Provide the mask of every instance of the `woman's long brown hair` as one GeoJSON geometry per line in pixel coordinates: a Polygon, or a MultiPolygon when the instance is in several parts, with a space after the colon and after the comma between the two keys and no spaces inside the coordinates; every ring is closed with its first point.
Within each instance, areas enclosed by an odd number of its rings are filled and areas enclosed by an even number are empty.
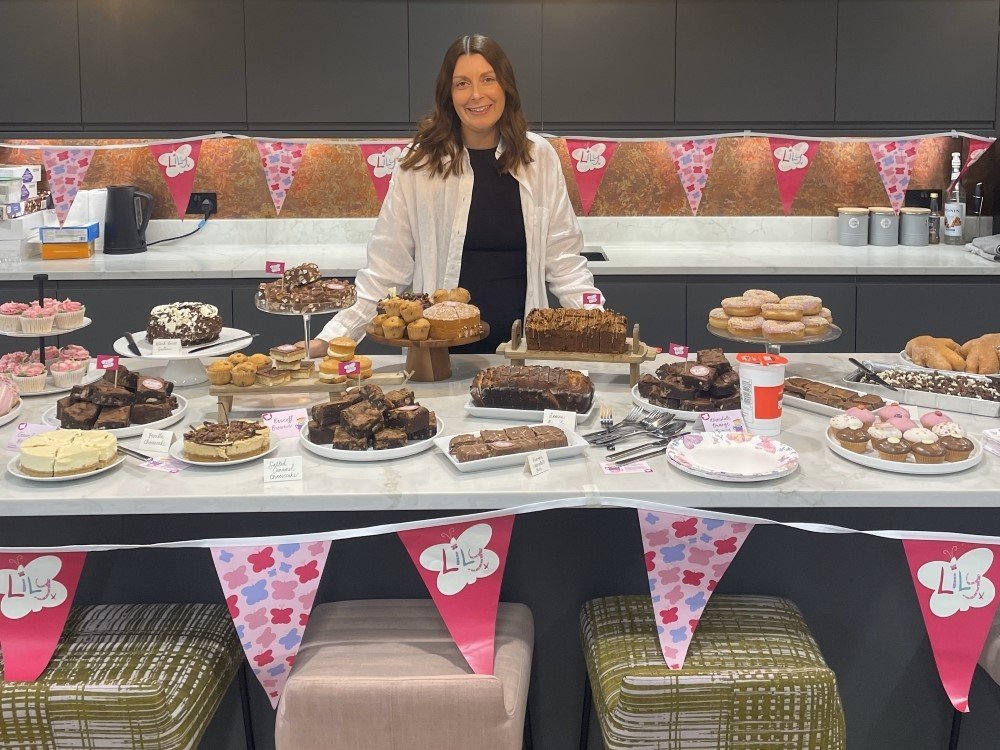
{"type": "Polygon", "coordinates": [[[463,147],[461,123],[452,101],[452,80],[457,59],[463,54],[481,54],[492,67],[505,96],[505,107],[498,124],[504,150],[497,162],[501,173],[507,173],[532,162],[530,142],[527,137],[527,126],[512,66],[507,56],[498,43],[486,36],[474,34],[460,37],[447,50],[436,81],[434,110],[420,121],[411,151],[399,162],[402,169],[428,169],[431,175],[444,177],[461,174],[463,161],[458,157],[463,147]]]}

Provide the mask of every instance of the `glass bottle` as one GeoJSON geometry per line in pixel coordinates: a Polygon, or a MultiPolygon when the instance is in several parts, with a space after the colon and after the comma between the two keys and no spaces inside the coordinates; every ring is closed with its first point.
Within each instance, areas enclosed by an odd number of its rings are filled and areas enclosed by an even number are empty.
{"type": "Polygon", "coordinates": [[[964,245],[965,195],[959,177],[961,170],[961,156],[960,152],[953,152],[952,156],[951,171],[951,179],[948,190],[944,198],[944,219],[941,233],[945,244],[954,245],[964,245]]]}
{"type": "Polygon", "coordinates": [[[941,221],[939,202],[939,196],[937,192],[930,192],[930,213],[928,223],[928,242],[932,245],[940,244],[940,219],[941,221]]]}

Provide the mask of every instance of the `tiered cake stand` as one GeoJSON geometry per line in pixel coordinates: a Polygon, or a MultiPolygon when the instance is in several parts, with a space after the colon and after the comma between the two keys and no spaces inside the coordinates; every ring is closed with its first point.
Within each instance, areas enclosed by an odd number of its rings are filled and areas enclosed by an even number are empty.
{"type": "Polygon", "coordinates": [[[432,339],[414,341],[407,339],[393,339],[375,334],[370,325],[366,331],[366,335],[375,342],[390,346],[407,348],[406,370],[412,372],[411,380],[418,382],[437,382],[451,377],[450,348],[475,343],[489,336],[491,328],[487,322],[481,322],[479,333],[472,336],[452,340],[432,339]]]}
{"type": "Polygon", "coordinates": [[[709,326],[706,327],[709,332],[718,337],[732,342],[763,344],[765,348],[765,353],[780,355],[782,346],[798,346],[831,342],[839,338],[842,334],[842,329],[832,323],[829,329],[825,334],[814,336],[807,336],[801,339],[793,341],[784,341],[780,342],[767,340],[762,336],[737,336],[729,332],[709,326]]]}
{"type": "Polygon", "coordinates": [[[261,303],[259,299],[255,297],[255,305],[259,311],[269,314],[275,315],[301,317],[303,326],[304,338],[305,339],[307,351],[311,340],[311,317],[315,314],[329,314],[338,312],[345,308],[338,306],[327,306],[307,312],[285,311],[278,311],[269,309],[261,303]]]}

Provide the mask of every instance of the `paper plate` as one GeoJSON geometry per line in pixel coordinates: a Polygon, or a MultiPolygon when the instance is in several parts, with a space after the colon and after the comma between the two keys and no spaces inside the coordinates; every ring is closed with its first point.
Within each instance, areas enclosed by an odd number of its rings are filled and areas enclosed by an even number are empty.
{"type": "MultiPolygon", "coordinates": [[[[534,410],[476,406],[471,400],[465,404],[465,411],[472,416],[489,419],[499,419],[511,421],[521,421],[539,423],[544,419],[544,410],[534,410]]],[[[596,392],[591,407],[584,413],[577,413],[577,425],[589,420],[594,414],[598,401],[596,392]]]]}
{"type": "MultiPolygon", "coordinates": [[[[466,462],[459,462],[454,456],[449,453],[449,444],[454,435],[435,438],[433,442],[441,451],[458,471],[465,473],[505,467],[524,467],[528,453],[519,453],[506,456],[501,456],[466,462]]],[[[564,447],[545,449],[549,461],[570,457],[584,453],[590,445],[587,441],[576,433],[563,431],[567,435],[568,445],[564,447]]]]}
{"type": "Polygon", "coordinates": [[[66,476],[52,477],[40,477],[32,476],[22,473],[19,468],[19,456],[14,456],[8,464],[7,469],[8,473],[19,478],[34,482],[62,482],[75,480],[94,476],[110,470],[123,462],[125,458],[123,454],[118,454],[113,462],[107,466],[88,472],[66,476]]]}
{"type": "Polygon", "coordinates": [[[829,448],[839,456],[857,464],[871,468],[896,473],[920,475],[936,475],[956,473],[972,468],[981,462],[983,455],[982,444],[973,437],[968,436],[975,446],[968,459],[951,463],[947,461],[939,464],[917,464],[910,460],[901,462],[882,459],[870,445],[864,454],[856,453],[845,448],[833,437],[832,431],[828,428],[825,432],[826,441],[829,448]]]}
{"type": "Polygon", "coordinates": [[[305,449],[324,458],[354,462],[372,462],[402,458],[417,454],[427,450],[433,446],[436,437],[443,432],[444,422],[437,416],[437,431],[434,437],[408,443],[403,447],[377,450],[370,448],[364,451],[359,451],[336,449],[329,445],[322,445],[311,442],[308,437],[308,426],[304,425],[300,433],[300,442],[305,449]]]}
{"type": "Polygon", "coordinates": [[[795,471],[799,463],[799,455],[793,448],[772,438],[741,433],[709,433],[692,433],[676,438],[667,447],[666,456],[670,463],[682,471],[699,477],[728,482],[748,482],[765,481],[785,476],[795,471]]]}
{"type": "Polygon", "coordinates": [[[16,419],[21,412],[24,404],[23,400],[19,400],[18,404],[8,413],[0,417],[0,426],[8,424],[16,419]]]}
{"type": "MultiPolygon", "coordinates": [[[[105,431],[119,438],[140,437],[146,428],[161,429],[177,422],[182,418],[188,407],[188,401],[182,396],[176,395],[178,406],[169,417],[146,424],[134,425],[124,428],[109,429],[105,431]]],[[[42,414],[42,423],[61,428],[61,423],[56,417],[56,406],[52,406],[42,414]]]]}
{"type": "Polygon", "coordinates": [[[169,450],[169,455],[173,458],[183,463],[193,466],[212,468],[230,467],[255,461],[264,457],[274,452],[280,445],[280,439],[272,433],[269,448],[265,452],[252,456],[235,460],[210,462],[196,461],[184,457],[183,450],[183,438],[176,440],[171,446],[169,450]]]}

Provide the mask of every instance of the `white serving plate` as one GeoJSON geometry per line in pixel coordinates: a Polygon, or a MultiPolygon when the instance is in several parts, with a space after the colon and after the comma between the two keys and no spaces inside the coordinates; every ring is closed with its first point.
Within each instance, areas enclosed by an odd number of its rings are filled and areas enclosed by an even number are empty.
{"type": "Polygon", "coordinates": [[[24,403],[22,398],[15,407],[8,413],[0,417],[0,426],[8,424],[16,419],[22,411],[24,403]]]}
{"type": "MultiPolygon", "coordinates": [[[[56,387],[52,380],[51,375],[47,375],[46,384],[45,388],[41,391],[35,392],[20,392],[22,399],[26,397],[32,397],[45,396],[69,392],[74,386],[56,387]]],[[[87,372],[83,377],[79,384],[87,384],[95,382],[103,377],[103,371],[92,370],[87,372]]]]}
{"type": "MultiPolygon", "coordinates": [[[[864,383],[866,390],[887,398],[894,398],[905,404],[911,404],[929,409],[939,409],[946,412],[957,412],[995,418],[1000,417],[1000,402],[996,401],[923,391],[898,387],[895,392],[876,384],[864,383]]],[[[904,370],[927,371],[909,363],[893,365],[866,360],[862,360],[864,365],[879,374],[888,370],[904,370]]],[[[991,382],[987,376],[946,371],[935,371],[945,377],[969,377],[982,381],[991,382]]],[[[861,371],[856,370],[842,380],[850,387],[858,386],[860,381],[851,379],[861,371]]]]}
{"type": "Polygon", "coordinates": [[[634,385],[631,391],[632,399],[633,403],[648,411],[673,414],[676,418],[682,421],[697,422],[699,417],[702,412],[689,411],[674,409],[653,404],[648,400],[639,395],[638,385],[634,385]]]}
{"type": "MultiPolygon", "coordinates": [[[[476,406],[471,399],[465,405],[465,410],[469,415],[481,418],[540,423],[544,417],[544,411],[540,410],[515,409],[491,407],[484,407],[476,406]]],[[[577,413],[577,424],[586,423],[594,414],[598,400],[596,392],[591,406],[586,413],[577,413]]]]}
{"type": "MultiPolygon", "coordinates": [[[[220,336],[217,341],[204,344],[198,344],[188,347],[182,347],[178,354],[154,354],[152,347],[146,340],[146,331],[132,333],[133,338],[143,358],[167,360],[196,359],[223,355],[237,351],[250,345],[252,341],[248,332],[233,328],[223,327],[220,332],[220,336]],[[210,347],[193,354],[189,350],[203,346],[210,347]]],[[[124,337],[120,337],[114,343],[113,347],[118,354],[128,357],[136,356],[128,347],[128,343],[124,337]]]]}
{"type": "Polygon", "coordinates": [[[911,461],[901,462],[886,460],[879,457],[876,451],[869,446],[864,454],[856,453],[845,448],[834,438],[829,427],[825,432],[826,441],[829,448],[838,455],[854,463],[870,468],[897,473],[920,475],[938,475],[955,473],[963,471],[978,465],[982,459],[983,451],[981,443],[971,436],[967,436],[975,446],[969,457],[963,461],[953,462],[946,461],[939,464],[917,464],[911,461]]]}
{"type": "Polygon", "coordinates": [[[76,327],[68,329],[59,329],[54,327],[51,331],[44,333],[4,332],[0,332],[0,335],[17,338],[38,338],[55,337],[69,334],[88,326],[93,322],[90,318],[84,317],[82,324],[76,327]]]}
{"type": "MultiPolygon", "coordinates": [[[[142,435],[144,430],[148,428],[155,429],[161,429],[177,422],[182,418],[188,407],[188,401],[182,396],[176,395],[178,406],[169,417],[146,424],[138,425],[131,425],[125,428],[104,430],[120,439],[132,437],[138,437],[142,435]]],[[[42,423],[61,428],[61,423],[56,417],[56,406],[52,406],[42,414],[42,423]]]]}
{"type": "Polygon", "coordinates": [[[241,464],[252,462],[262,458],[276,451],[280,444],[280,439],[276,436],[272,434],[270,440],[270,446],[265,452],[249,457],[227,461],[209,462],[195,461],[185,458],[183,452],[183,438],[174,442],[169,449],[169,455],[173,458],[183,463],[193,466],[212,468],[229,467],[241,464]]]}
{"type": "Polygon", "coordinates": [[[19,478],[34,482],[62,482],[75,480],[94,476],[110,470],[123,462],[125,458],[123,454],[118,454],[113,462],[107,466],[88,472],[66,476],[52,477],[40,477],[32,476],[22,473],[19,468],[19,456],[14,456],[7,466],[7,471],[12,475],[19,478]]]}
{"type": "MultiPolygon", "coordinates": [[[[788,392],[787,388],[783,394],[782,400],[783,404],[799,409],[825,416],[831,417],[843,413],[843,411],[835,407],[806,400],[788,392]]],[[[823,381],[807,378],[813,382],[821,383],[831,387],[842,388],[863,395],[870,395],[869,393],[823,381]]],[[[889,399],[883,397],[883,401],[888,405],[900,405],[895,400],[889,399]]],[[[800,377],[800,376],[790,375],[785,377],[800,377]]]]}
{"type": "MultiPolygon", "coordinates": [[[[466,462],[459,462],[449,452],[449,442],[454,435],[434,438],[434,443],[458,471],[465,473],[474,472],[498,468],[515,466],[524,467],[528,453],[521,453],[466,462]]],[[[587,441],[574,432],[565,432],[569,444],[565,447],[544,449],[549,461],[570,457],[584,453],[590,445],[587,441]]]]}
{"type": "Polygon", "coordinates": [[[665,455],[670,463],[680,470],[698,477],[727,482],[750,482],[765,481],[785,476],[795,471],[799,463],[799,455],[793,448],[772,438],[736,433],[702,432],[676,437],[667,447],[665,455]]]}
{"type": "Polygon", "coordinates": [[[436,415],[437,431],[434,437],[422,440],[410,442],[403,447],[377,450],[370,448],[364,451],[357,451],[336,449],[329,445],[321,445],[313,443],[308,439],[308,425],[304,425],[300,432],[300,443],[309,451],[324,458],[355,462],[372,462],[403,458],[423,452],[432,447],[436,438],[443,430],[443,421],[436,415]]]}

